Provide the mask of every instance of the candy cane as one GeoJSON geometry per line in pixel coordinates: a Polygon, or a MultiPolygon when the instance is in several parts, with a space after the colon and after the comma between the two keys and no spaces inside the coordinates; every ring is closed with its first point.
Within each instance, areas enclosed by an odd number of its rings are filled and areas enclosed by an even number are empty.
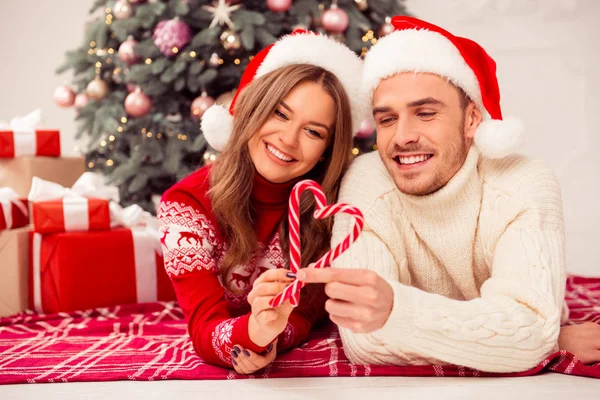
{"type": "MultiPolygon", "coordinates": [[[[356,241],[362,230],[364,225],[364,219],[361,211],[357,208],[343,203],[327,205],[326,197],[320,186],[315,182],[311,180],[303,180],[296,184],[293,189],[290,196],[288,217],[289,221],[290,267],[291,272],[296,273],[301,269],[300,219],[299,213],[300,197],[304,190],[310,190],[313,194],[316,200],[316,209],[314,213],[314,218],[321,219],[340,213],[346,213],[354,216],[355,222],[352,232],[341,242],[322,256],[314,265],[314,268],[323,268],[328,266],[338,257],[349,248],[352,243],[356,241]]],[[[282,304],[288,299],[293,306],[299,305],[300,292],[305,284],[298,280],[296,280],[287,286],[284,290],[271,300],[270,305],[276,307],[282,304]]]]}

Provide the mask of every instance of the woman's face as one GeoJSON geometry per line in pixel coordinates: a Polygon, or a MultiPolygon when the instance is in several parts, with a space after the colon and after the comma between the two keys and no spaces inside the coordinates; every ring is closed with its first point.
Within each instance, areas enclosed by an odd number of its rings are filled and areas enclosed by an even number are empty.
{"type": "Polygon", "coordinates": [[[272,183],[283,183],[306,174],[318,163],[330,142],[329,138],[334,133],[335,111],[335,105],[333,99],[318,83],[306,81],[296,85],[282,100],[260,129],[251,138],[248,144],[250,156],[255,167],[259,174],[272,183]]]}

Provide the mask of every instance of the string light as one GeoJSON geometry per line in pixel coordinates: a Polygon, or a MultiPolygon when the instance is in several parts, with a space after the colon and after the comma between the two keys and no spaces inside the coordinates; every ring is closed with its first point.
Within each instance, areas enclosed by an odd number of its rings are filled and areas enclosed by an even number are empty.
{"type": "Polygon", "coordinates": [[[99,60],[97,63],[96,61],[95,67],[97,68],[101,68],[102,64],[99,60]]]}
{"type": "Polygon", "coordinates": [[[90,47],[95,47],[96,46],[96,42],[95,41],[91,41],[90,43],[90,47]]]}
{"type": "Polygon", "coordinates": [[[95,49],[89,49],[88,52],[89,55],[91,55],[95,53],[95,49]]]}
{"type": "Polygon", "coordinates": [[[377,144],[374,144],[372,148],[374,151],[378,150],[378,148],[377,144]]]}
{"type": "Polygon", "coordinates": [[[241,60],[236,58],[234,61],[235,66],[236,65],[239,65],[241,61],[239,61],[241,60]]]}
{"type": "Polygon", "coordinates": [[[116,138],[115,136],[111,134],[108,138],[108,140],[112,142],[113,140],[114,142],[116,138]]]}
{"type": "Polygon", "coordinates": [[[126,121],[128,121],[126,117],[125,116],[121,118],[121,122],[124,124],[128,122],[126,121]]]}
{"type": "Polygon", "coordinates": [[[157,139],[161,139],[163,137],[162,133],[158,133],[156,136],[157,139]]]}
{"type": "Polygon", "coordinates": [[[176,54],[180,51],[179,50],[177,47],[173,47],[172,50],[173,53],[176,54]]]}
{"type": "Polygon", "coordinates": [[[152,59],[151,58],[146,58],[145,63],[145,64],[150,65],[152,63],[152,59]]]}
{"type": "Polygon", "coordinates": [[[114,48],[109,48],[108,51],[109,54],[114,54],[114,48]]]}
{"type": "Polygon", "coordinates": [[[120,125],[117,129],[118,132],[120,133],[124,131],[124,128],[121,126],[120,125]]]}
{"type": "Polygon", "coordinates": [[[106,59],[106,63],[109,64],[113,63],[112,62],[112,57],[111,59],[110,57],[106,59]]]}
{"type": "Polygon", "coordinates": [[[376,44],[378,40],[376,38],[372,38],[374,39],[371,39],[371,44],[375,45],[376,44]]]}
{"type": "Polygon", "coordinates": [[[108,143],[104,140],[103,139],[100,143],[102,147],[106,146],[107,144],[108,143]]]}
{"type": "Polygon", "coordinates": [[[93,162],[89,162],[88,164],[88,168],[92,169],[93,167],[94,169],[95,164],[93,162]]]}
{"type": "Polygon", "coordinates": [[[112,167],[114,163],[113,160],[109,159],[106,161],[106,165],[110,167],[111,165],[112,167]]]}
{"type": "Polygon", "coordinates": [[[151,138],[153,136],[152,132],[147,132],[146,136],[149,138],[151,138]]]}
{"type": "Polygon", "coordinates": [[[253,61],[251,60],[255,57],[253,56],[249,56],[248,60],[249,58],[249,61],[253,61]]]}
{"type": "Polygon", "coordinates": [[[353,148],[352,150],[352,154],[355,156],[357,156],[360,152],[361,151],[357,148],[353,148]]]}
{"type": "Polygon", "coordinates": [[[183,141],[187,140],[187,135],[182,135],[182,136],[181,140],[185,140],[183,141]]]}
{"type": "Polygon", "coordinates": [[[146,128],[142,128],[141,131],[142,134],[146,134],[147,130],[146,128]]]}
{"type": "Polygon", "coordinates": [[[189,53],[190,57],[195,58],[197,54],[195,51],[192,51],[189,53]]]}
{"type": "Polygon", "coordinates": [[[106,9],[105,7],[105,12],[106,14],[110,14],[111,12],[111,10],[108,6],[106,9]]]}
{"type": "Polygon", "coordinates": [[[225,61],[221,58],[219,58],[218,63],[220,65],[222,65],[224,62],[225,61]]]}

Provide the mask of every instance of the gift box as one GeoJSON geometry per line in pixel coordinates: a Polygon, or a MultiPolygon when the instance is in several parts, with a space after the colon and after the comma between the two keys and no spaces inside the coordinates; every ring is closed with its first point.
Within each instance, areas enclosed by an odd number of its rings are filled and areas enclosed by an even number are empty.
{"type": "Polygon", "coordinates": [[[34,231],[45,234],[61,232],[86,231],[110,230],[111,224],[109,201],[105,199],[89,198],[75,198],[67,197],[62,199],[36,202],[32,203],[32,219],[34,231]]]}
{"type": "Polygon", "coordinates": [[[59,130],[38,130],[24,131],[0,130],[0,158],[13,158],[25,156],[39,156],[58,157],[61,155],[60,134],[59,130]]]}
{"type": "Polygon", "coordinates": [[[85,159],[82,157],[65,157],[61,158],[45,157],[20,157],[11,159],[0,159],[0,187],[10,187],[15,190],[19,197],[27,198],[30,191],[33,177],[38,177],[45,180],[55,182],[63,186],[69,187],[74,184],[81,175],[85,172],[86,168],[85,159]]]}
{"type": "Polygon", "coordinates": [[[0,231],[7,229],[12,229],[22,227],[29,224],[28,202],[24,199],[20,199],[14,190],[10,188],[0,188],[0,231]]]}
{"type": "Polygon", "coordinates": [[[58,233],[47,235],[31,232],[30,284],[29,301],[30,307],[38,311],[47,313],[78,310],[132,303],[176,300],[172,286],[164,268],[159,239],[153,231],[146,229],[131,229],[119,228],[110,231],[58,233]]]}
{"type": "Polygon", "coordinates": [[[1,231],[0,236],[0,317],[12,315],[27,309],[28,304],[29,244],[30,226],[16,229],[1,231]]]}

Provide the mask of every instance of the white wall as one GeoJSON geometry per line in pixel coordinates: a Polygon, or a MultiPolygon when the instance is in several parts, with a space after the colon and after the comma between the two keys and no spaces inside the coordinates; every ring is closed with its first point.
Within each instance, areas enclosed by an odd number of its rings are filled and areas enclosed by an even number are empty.
{"type": "Polygon", "coordinates": [[[71,76],[69,72],[58,76],[53,71],[64,62],[66,51],[78,47],[83,40],[84,24],[88,17],[88,12],[93,2],[92,0],[0,0],[0,51],[2,55],[0,79],[0,120],[9,121],[14,115],[22,115],[36,108],[42,108],[44,126],[51,128],[60,128],[67,138],[61,142],[63,153],[74,154],[75,112],[72,108],[62,109],[55,105],[52,97],[55,88],[69,81],[71,76]]]}
{"type": "MultiPolygon", "coordinates": [[[[600,276],[600,157],[594,154],[600,147],[600,120],[595,117],[600,109],[600,75],[594,71],[600,63],[600,46],[596,43],[600,36],[600,1],[592,0],[408,0],[407,4],[414,15],[441,25],[456,34],[469,37],[481,43],[497,61],[505,115],[519,116],[528,126],[526,147],[529,153],[545,160],[554,168],[562,184],[566,223],[568,269],[575,273],[600,276]]],[[[59,109],[52,101],[53,90],[65,80],[54,75],[54,69],[63,61],[64,52],[79,45],[82,39],[83,27],[92,0],[1,0],[0,46],[3,56],[0,79],[0,120],[8,120],[12,116],[40,106],[43,110],[45,126],[59,128],[68,135],[74,135],[74,111],[59,109]]],[[[65,151],[73,152],[73,139],[62,144],[65,151]]]]}

